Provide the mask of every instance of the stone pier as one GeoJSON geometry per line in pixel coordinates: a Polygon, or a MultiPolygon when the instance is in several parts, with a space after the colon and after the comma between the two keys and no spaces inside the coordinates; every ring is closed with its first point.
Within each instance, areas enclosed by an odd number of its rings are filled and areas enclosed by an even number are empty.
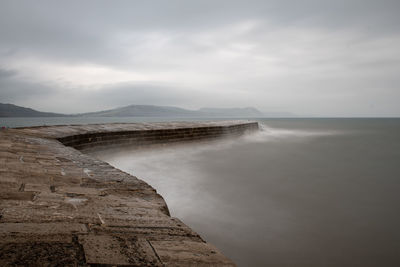
{"type": "Polygon", "coordinates": [[[219,122],[202,122],[110,124],[55,126],[46,126],[0,130],[0,266],[234,266],[234,263],[177,218],[170,217],[167,205],[162,197],[147,183],[104,162],[100,161],[85,154],[88,149],[106,148],[112,145],[127,146],[143,146],[235,136],[259,129],[257,122],[239,121],[223,121],[219,122]]]}

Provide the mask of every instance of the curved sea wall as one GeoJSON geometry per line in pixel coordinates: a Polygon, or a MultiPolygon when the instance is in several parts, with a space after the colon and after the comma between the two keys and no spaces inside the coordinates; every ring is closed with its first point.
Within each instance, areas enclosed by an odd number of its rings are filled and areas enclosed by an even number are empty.
{"type": "Polygon", "coordinates": [[[237,124],[229,124],[225,121],[220,124],[207,124],[203,123],[198,125],[177,123],[169,124],[169,127],[164,127],[149,129],[122,129],[117,131],[114,129],[102,129],[56,138],[65,145],[73,147],[79,150],[84,150],[93,148],[106,147],[117,145],[145,146],[149,145],[202,140],[207,139],[219,138],[229,136],[231,137],[241,135],[246,132],[258,129],[258,123],[254,122],[245,122],[237,124]]]}
{"type": "Polygon", "coordinates": [[[219,266],[234,266],[234,264],[214,247],[178,219],[170,216],[164,199],[147,183],[108,164],[91,157],[81,152],[94,148],[106,148],[112,145],[128,145],[143,146],[157,144],[202,140],[241,135],[258,129],[257,122],[239,121],[223,121],[219,122],[202,122],[111,124],[56,126],[47,126],[0,130],[0,266],[16,265],[33,266],[31,265],[116,266],[212,265],[219,266]]]}

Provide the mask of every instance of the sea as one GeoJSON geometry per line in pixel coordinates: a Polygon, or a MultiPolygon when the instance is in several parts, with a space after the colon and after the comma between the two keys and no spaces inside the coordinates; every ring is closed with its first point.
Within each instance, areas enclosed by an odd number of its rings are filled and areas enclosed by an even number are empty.
{"type": "MultiPolygon", "coordinates": [[[[253,119],[259,122],[260,131],[237,138],[208,142],[172,145],[148,149],[129,149],[92,152],[92,155],[138,177],[153,186],[166,200],[172,216],[180,219],[201,235],[206,241],[212,243],[239,266],[375,266],[400,267],[400,118],[289,118],[284,119],[253,119]]],[[[106,122],[120,122],[121,118],[13,118],[0,121],[0,126],[13,127],[35,125],[95,123],[106,122]]],[[[165,121],[165,118],[124,118],[122,122],[157,121],[165,121]]],[[[184,118],[168,118],[167,120],[189,120],[184,118]]]]}

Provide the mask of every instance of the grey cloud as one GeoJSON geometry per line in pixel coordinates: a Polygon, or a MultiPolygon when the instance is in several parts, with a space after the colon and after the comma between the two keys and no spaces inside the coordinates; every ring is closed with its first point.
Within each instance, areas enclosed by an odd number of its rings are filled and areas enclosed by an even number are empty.
{"type": "Polygon", "coordinates": [[[65,60],[79,59],[116,61],[124,59],[118,50],[114,50],[109,38],[119,32],[163,31],[169,33],[193,33],[197,31],[203,31],[248,20],[259,20],[283,27],[291,25],[298,27],[322,27],[347,28],[358,27],[368,34],[381,34],[385,32],[398,32],[400,23],[398,12],[400,5],[400,1],[376,1],[372,0],[354,1],[320,1],[315,0],[299,1],[165,1],[146,1],[142,2],[122,1],[115,2],[105,1],[70,1],[66,2],[44,1],[10,1],[2,1],[0,12],[0,33],[2,37],[2,46],[12,46],[16,49],[39,53],[65,60]]]}
{"type": "Polygon", "coordinates": [[[44,84],[28,82],[12,79],[0,79],[0,103],[9,103],[20,104],[29,103],[37,106],[38,103],[43,103],[47,97],[55,95],[58,96],[59,92],[56,88],[45,85],[44,84]]]}
{"type": "Polygon", "coordinates": [[[0,80],[3,79],[11,77],[16,75],[18,73],[14,70],[4,69],[0,68],[0,80]]]}
{"type": "Polygon", "coordinates": [[[135,84],[126,83],[122,84],[117,84],[105,87],[92,93],[88,93],[87,101],[91,101],[104,106],[115,107],[133,104],[143,104],[166,105],[176,105],[181,106],[187,103],[191,104],[195,94],[189,94],[182,88],[163,85],[141,84],[135,84]]]}
{"type": "Polygon", "coordinates": [[[380,114],[400,114],[400,108],[395,106],[392,100],[398,98],[400,79],[396,76],[399,69],[400,56],[396,49],[400,44],[400,0],[378,0],[327,1],[315,0],[293,1],[228,1],[187,1],[181,0],[161,1],[68,1],[64,2],[48,0],[32,1],[3,0],[0,4],[0,87],[0,102],[6,101],[38,107],[43,110],[72,113],[76,110],[88,111],[130,104],[178,105],[187,108],[207,106],[255,106],[266,111],[272,108],[306,115],[369,114],[370,110],[364,107],[365,102],[375,102],[380,114]],[[32,58],[52,63],[64,63],[70,66],[92,64],[129,72],[149,72],[150,80],[145,83],[118,83],[89,90],[59,83],[56,77],[47,77],[54,82],[29,80],[7,64],[23,66],[24,60],[32,58]],[[160,82],[157,77],[158,72],[173,72],[176,81],[160,82]],[[327,96],[347,104],[340,106],[333,102],[321,104],[327,96]],[[197,75],[193,81],[182,82],[189,71],[197,75]],[[240,31],[249,22],[251,27],[240,31]]]}

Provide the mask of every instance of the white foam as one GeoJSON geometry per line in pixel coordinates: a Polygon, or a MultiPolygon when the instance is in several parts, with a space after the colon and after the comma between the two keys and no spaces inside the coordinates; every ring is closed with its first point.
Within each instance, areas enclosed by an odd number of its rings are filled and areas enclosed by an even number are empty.
{"type": "Polygon", "coordinates": [[[283,139],[296,138],[308,138],[324,136],[335,135],[342,134],[338,131],[333,131],[311,130],[299,130],[280,128],[274,128],[269,126],[265,124],[259,123],[259,127],[260,131],[249,134],[244,136],[243,140],[247,142],[259,142],[278,141],[283,139]]]}

